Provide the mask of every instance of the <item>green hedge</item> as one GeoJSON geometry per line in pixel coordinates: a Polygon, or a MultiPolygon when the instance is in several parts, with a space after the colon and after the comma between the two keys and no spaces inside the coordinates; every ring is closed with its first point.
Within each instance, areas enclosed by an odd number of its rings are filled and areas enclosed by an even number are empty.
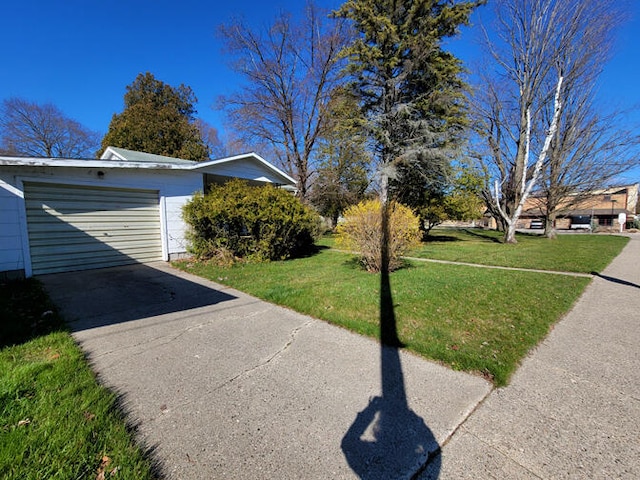
{"type": "Polygon", "coordinates": [[[230,253],[234,256],[257,261],[280,260],[307,253],[312,247],[320,231],[320,224],[318,215],[285,190],[268,185],[263,187],[254,187],[241,180],[233,180],[223,185],[213,186],[207,195],[197,194],[183,207],[183,216],[190,228],[188,235],[191,252],[201,259],[219,256],[221,252],[230,253]]]}

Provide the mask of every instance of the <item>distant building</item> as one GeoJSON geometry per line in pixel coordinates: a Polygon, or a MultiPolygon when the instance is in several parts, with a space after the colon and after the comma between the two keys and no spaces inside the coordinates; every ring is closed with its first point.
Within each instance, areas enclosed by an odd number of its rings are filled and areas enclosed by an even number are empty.
{"type": "MultiPolygon", "coordinates": [[[[628,228],[638,214],[638,207],[639,183],[631,185],[614,187],[593,191],[585,195],[580,193],[580,199],[570,196],[561,201],[557,209],[560,213],[556,220],[555,228],[559,230],[580,229],[587,229],[593,226],[597,228],[610,228],[614,230],[620,230],[619,215],[624,214],[626,221],[622,228],[628,228]]],[[[545,197],[532,195],[525,203],[524,209],[518,224],[518,228],[544,228],[545,208],[545,197]]]]}

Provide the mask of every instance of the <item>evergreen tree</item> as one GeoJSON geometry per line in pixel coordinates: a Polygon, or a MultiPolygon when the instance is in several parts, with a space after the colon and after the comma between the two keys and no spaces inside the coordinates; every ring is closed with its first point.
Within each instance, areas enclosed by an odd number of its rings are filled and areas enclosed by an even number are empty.
{"type": "Polygon", "coordinates": [[[441,47],[443,39],[456,35],[460,26],[467,24],[472,10],[482,1],[420,0],[348,0],[335,14],[350,19],[360,36],[344,51],[350,58],[350,69],[355,77],[354,85],[367,119],[366,126],[378,163],[381,199],[386,202],[390,193],[402,197],[403,189],[410,186],[419,191],[435,179],[446,177],[453,147],[459,144],[466,125],[466,114],[464,98],[464,84],[460,77],[462,70],[461,62],[441,47]]]}
{"type": "Polygon", "coordinates": [[[127,86],[124,101],[125,107],[122,113],[113,115],[108,131],[102,140],[99,155],[109,146],[120,147],[143,152],[199,161],[209,158],[209,151],[202,138],[194,119],[196,98],[190,87],[183,85],[173,87],[155,78],[152,73],[139,74],[131,85],[127,86]]]}

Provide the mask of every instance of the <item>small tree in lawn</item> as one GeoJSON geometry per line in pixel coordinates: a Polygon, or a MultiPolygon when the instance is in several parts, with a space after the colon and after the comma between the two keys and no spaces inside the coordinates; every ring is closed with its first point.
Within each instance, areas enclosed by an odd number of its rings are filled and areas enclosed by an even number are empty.
{"type": "Polygon", "coordinates": [[[467,162],[463,161],[452,167],[452,172],[446,186],[424,190],[421,198],[416,199],[415,209],[421,220],[421,228],[425,236],[429,234],[431,229],[447,220],[456,221],[474,220],[481,217],[484,203],[481,194],[484,183],[481,173],[467,162]]]}
{"type": "Polygon", "coordinates": [[[392,201],[388,206],[388,265],[386,265],[381,253],[380,245],[382,240],[383,228],[381,222],[383,221],[382,210],[383,206],[379,198],[362,202],[347,209],[344,213],[344,221],[338,225],[337,230],[338,235],[337,244],[346,249],[359,252],[363,266],[370,272],[381,272],[386,266],[390,272],[401,266],[401,256],[408,250],[418,244],[420,239],[419,219],[408,207],[392,201]]]}

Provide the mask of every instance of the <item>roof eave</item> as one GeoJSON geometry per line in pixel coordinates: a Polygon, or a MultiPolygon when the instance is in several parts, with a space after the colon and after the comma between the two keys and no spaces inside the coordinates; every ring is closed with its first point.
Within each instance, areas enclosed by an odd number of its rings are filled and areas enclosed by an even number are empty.
{"type": "Polygon", "coordinates": [[[294,179],[278,168],[261,157],[261,156],[254,152],[243,154],[212,160],[200,162],[195,165],[189,167],[189,169],[196,170],[203,169],[221,164],[244,159],[249,159],[253,158],[265,166],[286,181],[285,183],[295,186],[296,182],[294,179]]]}

